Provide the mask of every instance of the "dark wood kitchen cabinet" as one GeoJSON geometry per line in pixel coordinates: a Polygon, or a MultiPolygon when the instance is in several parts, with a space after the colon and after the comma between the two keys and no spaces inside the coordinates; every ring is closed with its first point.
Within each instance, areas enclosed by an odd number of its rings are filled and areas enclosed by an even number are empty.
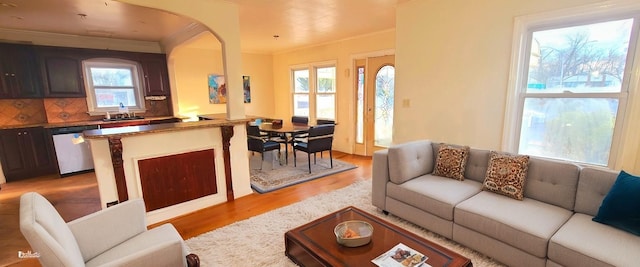
{"type": "Polygon", "coordinates": [[[38,55],[41,67],[41,72],[45,97],[85,97],[86,95],[83,78],[82,61],[83,60],[82,49],[51,47],[42,47],[38,49],[38,55]]]}
{"type": "Polygon", "coordinates": [[[7,182],[9,182],[44,175],[56,173],[57,169],[51,137],[43,127],[30,127],[28,128],[4,129],[0,131],[0,160],[7,182]]]}
{"type": "Polygon", "coordinates": [[[139,55],[139,61],[143,70],[143,79],[145,91],[144,90],[145,96],[170,96],[170,90],[166,59],[166,54],[159,54],[143,53],[139,55]]]}
{"type": "Polygon", "coordinates": [[[40,82],[40,77],[35,54],[33,47],[29,45],[7,44],[0,44],[0,98],[35,98],[42,97],[42,86],[40,82]]]}

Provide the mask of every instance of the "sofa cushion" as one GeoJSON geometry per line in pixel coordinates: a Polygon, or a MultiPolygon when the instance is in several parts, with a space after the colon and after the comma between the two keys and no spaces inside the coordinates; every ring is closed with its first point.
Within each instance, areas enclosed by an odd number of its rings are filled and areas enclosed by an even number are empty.
{"type": "Polygon", "coordinates": [[[579,177],[579,181],[577,189],[575,205],[575,212],[587,214],[592,216],[596,215],[601,204],[604,198],[610,190],[610,189],[617,178],[619,172],[601,168],[585,167],[580,172],[579,177]]]}
{"type": "Polygon", "coordinates": [[[483,183],[486,176],[489,161],[490,151],[482,149],[475,149],[471,148],[469,152],[469,156],[465,168],[465,179],[471,179],[483,183]]]}
{"type": "Polygon", "coordinates": [[[389,183],[387,189],[387,195],[392,198],[396,199],[447,220],[453,221],[453,209],[457,204],[481,191],[481,184],[477,182],[468,180],[460,181],[429,174],[408,181],[400,185],[389,183]]]}
{"type": "Polygon", "coordinates": [[[637,266],[640,261],[640,237],[631,234],[593,221],[591,216],[584,214],[576,213],[552,237],[549,244],[548,258],[553,261],[564,266],[637,266]]]}
{"type": "Polygon", "coordinates": [[[597,214],[593,219],[594,221],[609,225],[627,232],[640,236],[640,177],[634,176],[623,171],[621,171],[614,184],[611,189],[605,197],[601,205],[597,214]]]}
{"type": "Polygon", "coordinates": [[[538,257],[546,257],[548,240],[572,215],[571,211],[532,199],[526,198],[521,201],[489,192],[481,192],[455,206],[455,223],[515,247],[538,257]]]}
{"type": "Polygon", "coordinates": [[[469,153],[469,146],[461,146],[463,147],[449,145],[444,143],[440,145],[436,158],[435,167],[433,172],[433,176],[434,175],[451,178],[458,180],[464,180],[465,167],[469,153]]]}
{"type": "Polygon", "coordinates": [[[575,203],[576,193],[580,172],[580,168],[578,165],[565,161],[554,160],[532,157],[530,157],[525,186],[524,197],[535,199],[547,203],[559,206],[569,210],[573,210],[575,203]]]}
{"type": "Polygon", "coordinates": [[[504,195],[515,199],[522,200],[524,195],[524,186],[527,174],[529,160],[529,156],[523,155],[516,155],[491,151],[490,156],[489,163],[485,179],[483,185],[483,189],[486,190],[504,195]]]}
{"type": "Polygon", "coordinates": [[[391,146],[388,150],[389,176],[390,181],[394,183],[399,184],[416,177],[433,172],[434,160],[431,142],[424,140],[420,140],[391,146]]]}

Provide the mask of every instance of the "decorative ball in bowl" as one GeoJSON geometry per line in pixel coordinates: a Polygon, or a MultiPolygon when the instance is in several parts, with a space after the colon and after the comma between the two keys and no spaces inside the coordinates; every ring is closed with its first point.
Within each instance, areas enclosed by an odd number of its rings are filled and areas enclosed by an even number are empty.
{"type": "Polygon", "coordinates": [[[349,247],[357,247],[362,246],[367,244],[371,241],[371,237],[373,233],[373,229],[372,225],[364,221],[354,220],[346,221],[339,224],[334,228],[334,232],[336,236],[338,243],[344,246],[349,247]]]}

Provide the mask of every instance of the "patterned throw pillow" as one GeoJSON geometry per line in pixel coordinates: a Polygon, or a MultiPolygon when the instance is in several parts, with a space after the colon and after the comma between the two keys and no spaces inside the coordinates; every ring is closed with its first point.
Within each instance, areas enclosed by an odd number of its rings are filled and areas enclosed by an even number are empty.
{"type": "Polygon", "coordinates": [[[450,145],[444,144],[440,144],[436,160],[436,164],[434,169],[433,174],[434,175],[456,179],[461,181],[464,180],[464,176],[465,168],[470,148],[467,146],[459,147],[455,147],[450,145]]]}
{"type": "Polygon", "coordinates": [[[529,156],[525,155],[516,155],[491,151],[488,167],[483,185],[483,189],[489,191],[497,193],[519,200],[523,200],[524,190],[524,186],[528,170],[529,156]]]}

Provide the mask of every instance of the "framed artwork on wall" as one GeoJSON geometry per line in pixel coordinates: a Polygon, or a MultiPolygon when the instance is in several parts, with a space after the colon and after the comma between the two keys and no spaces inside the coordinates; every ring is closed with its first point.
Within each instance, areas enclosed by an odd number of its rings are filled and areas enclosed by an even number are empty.
{"type": "Polygon", "coordinates": [[[226,84],[224,75],[216,74],[208,74],[208,82],[209,102],[212,104],[221,104],[226,103],[226,84]]]}
{"type": "Polygon", "coordinates": [[[250,84],[250,77],[248,76],[243,76],[243,85],[244,99],[244,103],[251,103],[251,99],[250,84]]]}

